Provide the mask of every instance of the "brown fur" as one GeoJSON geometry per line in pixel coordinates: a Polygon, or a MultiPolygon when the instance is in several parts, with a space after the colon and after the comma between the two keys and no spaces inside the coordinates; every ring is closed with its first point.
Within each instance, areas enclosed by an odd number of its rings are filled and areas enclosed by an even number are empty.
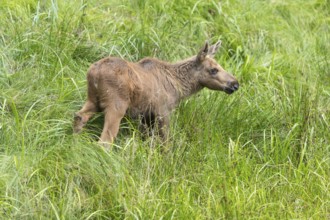
{"type": "Polygon", "coordinates": [[[147,129],[157,128],[160,136],[166,139],[170,113],[178,104],[183,99],[199,91],[205,87],[214,90],[224,91],[229,94],[237,90],[239,85],[236,79],[222,68],[213,58],[221,43],[220,41],[209,47],[207,42],[200,51],[198,55],[176,63],[172,64],[153,58],[145,58],[136,63],[129,62],[120,58],[110,57],[105,58],[93,64],[90,68],[87,75],[88,87],[88,97],[86,102],[81,110],[75,114],[74,123],[74,132],[78,134],[94,112],[103,111],[105,115],[104,127],[100,139],[101,142],[112,142],[117,135],[121,119],[126,115],[141,119],[142,128],[147,129]]]}

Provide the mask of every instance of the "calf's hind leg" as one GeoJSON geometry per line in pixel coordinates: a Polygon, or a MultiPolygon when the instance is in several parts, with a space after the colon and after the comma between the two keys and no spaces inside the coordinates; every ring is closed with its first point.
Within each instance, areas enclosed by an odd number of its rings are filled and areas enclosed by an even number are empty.
{"type": "Polygon", "coordinates": [[[103,130],[100,138],[100,142],[103,143],[112,143],[117,135],[119,130],[121,119],[125,116],[126,110],[128,108],[122,106],[121,108],[115,108],[111,106],[112,107],[107,107],[104,111],[105,115],[104,124],[103,130]]]}
{"type": "Polygon", "coordinates": [[[87,77],[88,79],[88,96],[87,100],[81,110],[74,115],[73,129],[74,133],[79,133],[85,125],[87,122],[99,109],[98,97],[97,96],[98,92],[97,89],[94,84],[95,80],[91,74],[92,73],[88,73],[87,77]]]}
{"type": "Polygon", "coordinates": [[[89,100],[88,99],[82,108],[79,112],[75,113],[74,117],[73,128],[74,133],[79,133],[85,125],[90,118],[91,117],[96,113],[98,109],[97,105],[93,102],[89,100]]]}

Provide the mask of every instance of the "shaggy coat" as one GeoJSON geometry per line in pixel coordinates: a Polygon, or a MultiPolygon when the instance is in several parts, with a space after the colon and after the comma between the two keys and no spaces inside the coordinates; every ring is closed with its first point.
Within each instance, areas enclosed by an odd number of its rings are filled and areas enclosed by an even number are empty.
{"type": "Polygon", "coordinates": [[[126,115],[141,119],[141,128],[144,132],[152,130],[156,128],[162,138],[166,140],[170,113],[178,104],[181,100],[199,91],[205,87],[214,90],[224,91],[229,95],[238,89],[239,85],[236,79],[230,74],[225,71],[213,58],[222,43],[220,41],[210,47],[207,42],[197,55],[182,61],[172,64],[153,58],[145,58],[136,63],[129,62],[120,58],[113,57],[109,57],[102,59],[91,65],[87,75],[88,91],[88,96],[86,102],[80,111],[75,114],[74,121],[74,132],[79,133],[91,116],[96,112],[103,111],[105,115],[104,126],[100,139],[100,142],[111,143],[117,135],[119,128],[121,119],[126,115]]]}

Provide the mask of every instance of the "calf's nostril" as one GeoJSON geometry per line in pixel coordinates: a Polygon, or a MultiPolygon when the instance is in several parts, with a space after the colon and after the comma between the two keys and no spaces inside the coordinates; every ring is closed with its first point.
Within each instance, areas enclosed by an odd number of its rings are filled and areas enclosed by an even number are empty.
{"type": "Polygon", "coordinates": [[[233,85],[233,88],[236,90],[238,90],[239,86],[239,83],[235,82],[233,85]]]}
{"type": "Polygon", "coordinates": [[[238,90],[239,86],[239,83],[236,81],[230,81],[232,82],[228,82],[227,85],[230,89],[234,91],[238,90]]]}

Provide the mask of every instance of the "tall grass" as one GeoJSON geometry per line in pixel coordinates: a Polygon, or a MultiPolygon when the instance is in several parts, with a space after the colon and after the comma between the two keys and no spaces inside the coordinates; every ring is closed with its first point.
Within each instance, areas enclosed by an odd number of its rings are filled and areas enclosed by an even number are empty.
{"type": "Polygon", "coordinates": [[[330,219],[330,137],[329,2],[325,0],[303,1],[211,1],[176,0],[172,1],[93,1],[41,1],[25,0],[15,1],[3,0],[0,5],[0,213],[1,219],[236,219],[330,219]],[[194,55],[206,39],[212,41],[223,40],[223,47],[216,59],[239,79],[241,86],[238,92],[230,96],[223,93],[205,90],[182,103],[171,117],[171,136],[164,153],[153,138],[142,141],[133,121],[125,120],[113,151],[105,151],[95,142],[102,129],[102,115],[98,115],[80,135],[72,135],[72,114],[80,108],[86,97],[86,71],[90,63],[110,54],[134,61],[146,56],[152,56],[173,62],[194,55]]]}

